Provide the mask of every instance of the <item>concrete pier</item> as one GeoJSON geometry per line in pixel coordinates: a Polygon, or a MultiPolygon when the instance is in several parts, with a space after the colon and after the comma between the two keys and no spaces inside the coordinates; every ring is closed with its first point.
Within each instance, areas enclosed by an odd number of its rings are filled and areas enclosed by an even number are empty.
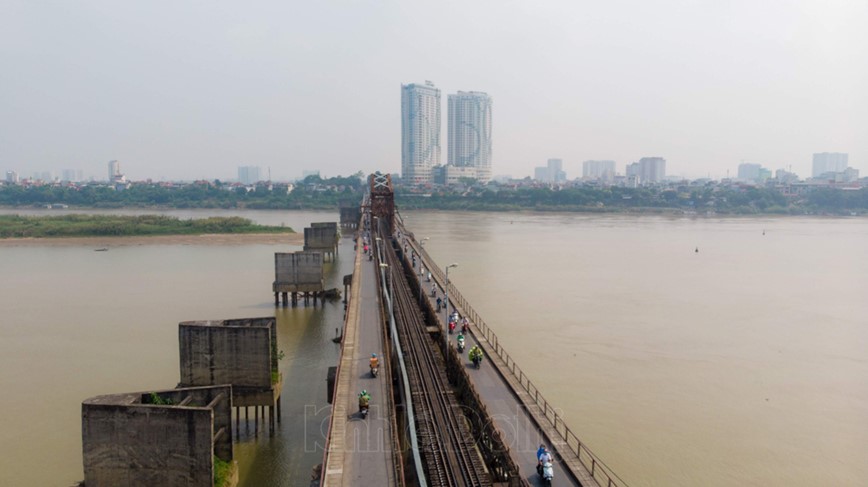
{"type": "Polygon", "coordinates": [[[307,304],[312,297],[315,306],[318,298],[321,298],[324,291],[323,264],[323,253],[315,251],[303,251],[290,253],[275,253],[275,279],[273,283],[273,290],[275,298],[275,306],[280,306],[282,297],[282,306],[288,306],[290,295],[292,306],[297,305],[300,296],[307,304]]]}
{"type": "Polygon", "coordinates": [[[337,222],[313,222],[310,227],[304,229],[304,235],[305,241],[303,250],[309,252],[319,252],[323,254],[324,260],[330,257],[333,262],[338,246],[340,235],[337,222]]]}
{"type": "MultiPolygon", "coordinates": [[[[215,459],[233,463],[231,416],[232,391],[230,386],[212,386],[107,395],[90,398],[82,402],[82,432],[84,483],[87,487],[151,487],[156,485],[170,487],[213,487],[215,459]]],[[[233,465],[233,478],[229,485],[237,485],[237,468],[233,465]]]]}
{"type": "Polygon", "coordinates": [[[225,384],[232,384],[232,401],[236,409],[236,422],[241,408],[255,407],[256,432],[258,434],[258,420],[261,408],[264,421],[267,407],[269,429],[273,433],[280,405],[280,396],[282,389],[282,379],[278,371],[278,360],[276,320],[272,317],[226,320],[188,321],[179,324],[180,371],[179,387],[186,387],[225,384]]]}

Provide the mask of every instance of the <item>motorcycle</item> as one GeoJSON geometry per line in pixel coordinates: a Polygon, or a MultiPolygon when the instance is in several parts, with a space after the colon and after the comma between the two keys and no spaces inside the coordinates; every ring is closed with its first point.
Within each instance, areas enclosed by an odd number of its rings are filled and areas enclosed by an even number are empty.
{"type": "Polygon", "coordinates": [[[378,373],[378,366],[372,366],[371,365],[370,370],[372,377],[376,378],[378,373]]]}
{"type": "Polygon", "coordinates": [[[466,336],[468,327],[467,323],[463,323],[461,328],[462,334],[465,334],[466,336]]]}
{"type": "Polygon", "coordinates": [[[453,333],[455,329],[456,325],[454,321],[450,321],[449,324],[449,334],[453,334],[453,333]]]}
{"type": "Polygon", "coordinates": [[[361,415],[362,419],[365,419],[368,413],[369,407],[367,406],[360,406],[359,411],[361,415]]]}
{"type": "Polygon", "coordinates": [[[477,355],[472,358],[473,365],[474,363],[475,368],[479,369],[481,365],[482,357],[478,355],[477,355]]]}
{"type": "Polygon", "coordinates": [[[550,486],[552,485],[553,475],[553,466],[551,462],[546,462],[537,465],[537,472],[543,481],[543,485],[550,486]]]}
{"type": "Polygon", "coordinates": [[[465,340],[462,338],[461,338],[457,340],[457,348],[459,353],[463,353],[463,352],[465,348],[465,340]]]}

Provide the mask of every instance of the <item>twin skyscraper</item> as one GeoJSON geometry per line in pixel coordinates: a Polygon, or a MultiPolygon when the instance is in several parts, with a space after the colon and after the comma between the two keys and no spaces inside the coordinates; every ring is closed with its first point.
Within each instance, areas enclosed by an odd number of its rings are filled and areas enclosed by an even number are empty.
{"type": "Polygon", "coordinates": [[[402,99],[402,179],[406,184],[453,183],[463,178],[474,179],[485,184],[492,178],[491,163],[492,154],[491,131],[491,120],[492,100],[485,92],[461,92],[448,95],[448,157],[446,166],[441,165],[441,111],[440,106],[441,92],[429,80],[423,84],[401,85],[402,99]]]}

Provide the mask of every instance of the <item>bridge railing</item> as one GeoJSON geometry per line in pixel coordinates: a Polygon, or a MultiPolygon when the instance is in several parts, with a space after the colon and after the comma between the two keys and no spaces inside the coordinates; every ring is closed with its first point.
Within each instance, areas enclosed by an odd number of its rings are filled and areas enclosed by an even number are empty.
{"type": "MultiPolygon", "coordinates": [[[[588,448],[568,426],[552,404],[546,400],[540,391],[500,344],[497,336],[473,308],[451,281],[448,284],[449,299],[455,302],[464,310],[466,315],[480,333],[486,338],[500,358],[505,362],[510,372],[515,376],[522,387],[542,410],[545,417],[553,426],[561,438],[600,485],[608,487],[627,487],[626,482],[621,479],[596,455],[588,448]]],[[[445,274],[434,261],[425,249],[419,246],[413,241],[414,250],[420,254],[425,265],[439,283],[445,283],[445,274]]]]}

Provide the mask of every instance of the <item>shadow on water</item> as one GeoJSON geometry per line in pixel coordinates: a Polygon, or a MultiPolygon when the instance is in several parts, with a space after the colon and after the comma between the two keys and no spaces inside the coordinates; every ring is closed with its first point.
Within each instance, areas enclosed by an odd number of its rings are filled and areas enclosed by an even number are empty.
{"type": "MultiPolygon", "coordinates": [[[[314,307],[312,302],[305,305],[302,300],[297,307],[276,308],[275,313],[278,329],[278,346],[285,354],[279,365],[283,378],[281,422],[276,425],[275,435],[269,436],[266,422],[260,421],[259,436],[254,436],[254,424],[252,407],[249,421],[246,425],[242,413],[238,442],[235,447],[235,456],[239,463],[240,487],[282,486],[308,485],[313,467],[322,461],[330,409],[327,399],[326,382],[328,367],[337,365],[341,344],[333,342],[335,328],[343,329],[344,299],[327,301],[314,307]]],[[[342,238],[335,262],[326,262],[324,269],[326,288],[338,287],[343,294],[342,278],[353,270],[353,243],[351,237],[342,238]]]]}

